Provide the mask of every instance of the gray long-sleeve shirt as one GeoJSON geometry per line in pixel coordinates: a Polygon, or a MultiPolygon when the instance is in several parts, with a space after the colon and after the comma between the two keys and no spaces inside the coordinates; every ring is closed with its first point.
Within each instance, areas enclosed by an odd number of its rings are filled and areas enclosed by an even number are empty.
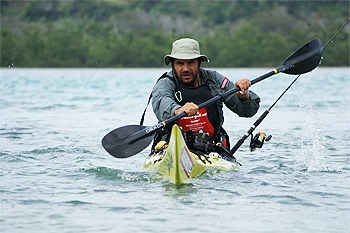
{"type": "MultiPolygon", "coordinates": [[[[175,93],[176,84],[172,81],[179,82],[174,76],[173,71],[169,71],[166,75],[174,78],[162,78],[157,82],[153,88],[152,95],[152,104],[153,110],[156,116],[159,121],[163,121],[173,116],[176,109],[182,107],[176,101],[174,93],[175,93]]],[[[231,95],[224,99],[224,104],[233,112],[237,114],[241,117],[251,117],[258,111],[259,107],[260,98],[254,92],[250,91],[249,92],[250,99],[243,101],[239,100],[236,94],[231,95]]],[[[234,83],[230,81],[218,72],[201,68],[200,69],[200,76],[202,85],[207,83],[210,89],[213,96],[217,95],[232,89],[235,88],[234,83]]],[[[222,111],[223,105],[221,102],[218,102],[221,126],[224,120],[222,111]]]]}

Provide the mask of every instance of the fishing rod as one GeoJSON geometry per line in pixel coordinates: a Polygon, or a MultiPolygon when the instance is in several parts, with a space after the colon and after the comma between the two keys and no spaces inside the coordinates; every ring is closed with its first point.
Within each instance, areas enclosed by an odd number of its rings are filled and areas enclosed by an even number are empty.
{"type": "MultiPolygon", "coordinates": [[[[264,112],[254,123],[248,131],[243,135],[241,139],[239,139],[235,145],[230,151],[231,155],[233,155],[241,146],[248,137],[251,136],[250,149],[250,151],[252,151],[263,146],[263,143],[270,140],[272,136],[270,135],[266,136],[266,134],[262,132],[257,133],[253,138],[253,132],[263,120],[264,120],[271,110],[284,95],[299,78],[301,75],[300,73],[291,83],[285,90],[270,107],[266,110],[264,112]]],[[[348,23],[349,23],[350,19],[350,17],[340,28],[329,40],[322,49],[322,51],[331,43],[332,43],[334,39],[343,29],[348,23]]],[[[321,63],[323,56],[320,61],[320,63],[321,63]]]]}

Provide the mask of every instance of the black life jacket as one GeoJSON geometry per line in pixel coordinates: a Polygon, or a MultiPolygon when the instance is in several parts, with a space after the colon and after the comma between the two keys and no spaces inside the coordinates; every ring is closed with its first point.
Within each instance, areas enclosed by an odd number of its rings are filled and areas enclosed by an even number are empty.
{"type": "MultiPolygon", "coordinates": [[[[187,116],[182,118],[178,120],[177,124],[185,131],[201,132],[208,133],[211,138],[215,141],[219,141],[220,135],[220,120],[217,105],[213,104],[203,108],[199,110],[199,114],[195,116],[187,116]]],[[[174,93],[176,101],[182,106],[188,102],[192,102],[198,105],[212,98],[213,96],[207,84],[204,84],[200,86],[195,88],[191,88],[181,84],[177,84],[174,93]]]]}

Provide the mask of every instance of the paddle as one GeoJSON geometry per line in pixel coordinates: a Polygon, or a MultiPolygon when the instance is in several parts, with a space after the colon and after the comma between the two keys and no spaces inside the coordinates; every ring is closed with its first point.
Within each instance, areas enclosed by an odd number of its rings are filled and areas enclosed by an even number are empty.
{"type": "MultiPolygon", "coordinates": [[[[129,125],[115,129],[107,134],[102,140],[102,145],[108,153],[117,158],[125,158],[130,157],[142,151],[150,144],[153,139],[153,135],[156,131],[165,127],[170,123],[174,122],[186,116],[186,112],[183,112],[153,126],[129,125]]],[[[276,68],[269,72],[251,81],[252,85],[278,73],[295,74],[301,74],[306,73],[314,69],[319,65],[322,58],[322,44],[321,40],[317,38],[310,41],[302,46],[276,68]]],[[[198,105],[199,109],[205,107],[222,100],[240,90],[237,86],[235,88],[216,96],[198,105]]]]}

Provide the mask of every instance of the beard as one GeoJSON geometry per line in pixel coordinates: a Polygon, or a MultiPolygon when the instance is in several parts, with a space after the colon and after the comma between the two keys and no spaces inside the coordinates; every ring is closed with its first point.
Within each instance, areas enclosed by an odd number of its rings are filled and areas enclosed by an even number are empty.
{"type": "Polygon", "coordinates": [[[187,86],[194,87],[197,82],[198,82],[199,76],[199,72],[194,73],[190,71],[186,71],[188,72],[182,72],[179,74],[178,74],[175,72],[176,75],[178,80],[179,80],[181,84],[183,84],[187,86]]]}

